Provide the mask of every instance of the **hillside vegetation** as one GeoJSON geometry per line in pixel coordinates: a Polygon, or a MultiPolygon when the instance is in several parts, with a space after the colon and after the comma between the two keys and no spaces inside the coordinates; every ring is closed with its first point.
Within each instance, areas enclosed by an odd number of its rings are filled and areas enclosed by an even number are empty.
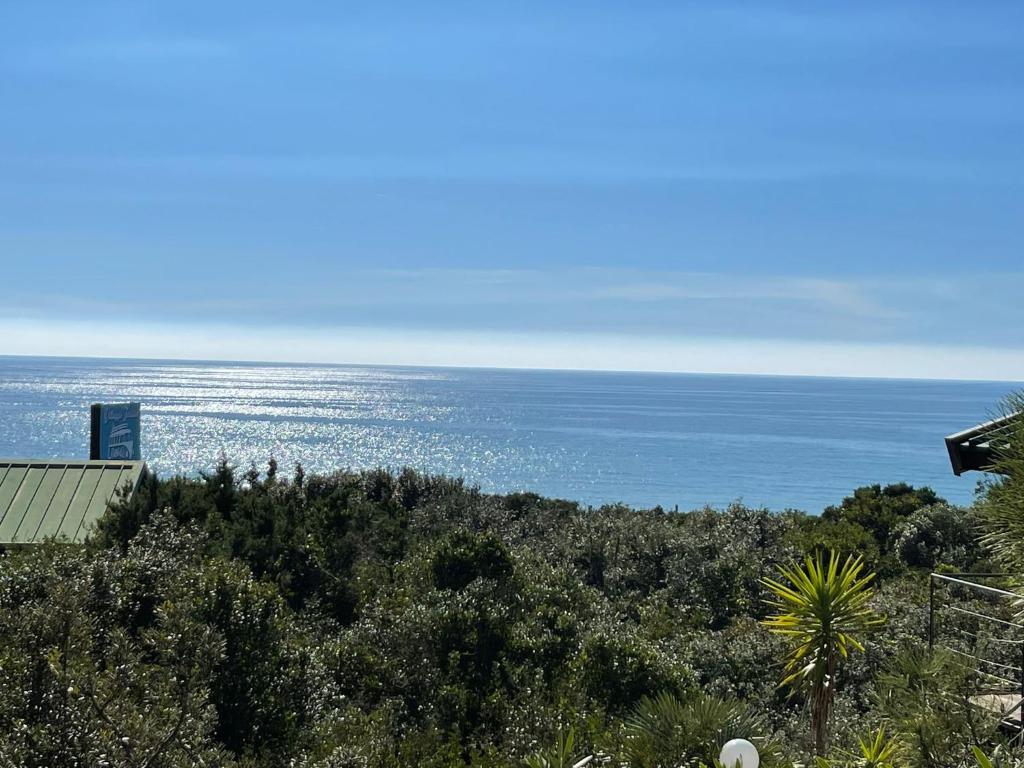
{"type": "Polygon", "coordinates": [[[791,646],[761,622],[773,612],[764,578],[780,578],[778,567],[817,552],[855,553],[875,573],[869,605],[885,622],[866,623],[864,653],[851,653],[838,668],[826,737],[834,761],[885,726],[904,735],[899,766],[973,765],[972,744],[991,750],[1001,737],[963,702],[971,681],[949,657],[926,651],[929,568],[991,570],[978,541],[976,512],[950,506],[928,489],[901,485],[861,488],[819,516],[734,506],[678,513],[613,506],[592,509],[531,494],[487,495],[450,478],[383,470],[281,478],[273,461],[265,471],[236,472],[226,460],[201,479],[146,477],[131,502],[110,510],[87,547],[54,544],[3,554],[0,566],[0,763],[21,766],[465,766],[559,765],[593,752],[615,765],[670,766],[712,761],[724,736],[757,736],[768,766],[808,760],[814,748],[807,690],[779,685],[791,646]]]}

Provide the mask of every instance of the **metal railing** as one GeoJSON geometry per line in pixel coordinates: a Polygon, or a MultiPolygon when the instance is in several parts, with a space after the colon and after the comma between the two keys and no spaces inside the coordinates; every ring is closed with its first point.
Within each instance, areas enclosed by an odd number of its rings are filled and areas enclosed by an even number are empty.
{"type": "Polygon", "coordinates": [[[1016,704],[1000,713],[1005,724],[1021,729],[1020,714],[1015,722],[1009,718],[1022,709],[1024,702],[1024,624],[1014,620],[1009,604],[1022,596],[985,581],[1007,580],[1011,575],[1000,573],[962,573],[950,574],[932,573],[930,577],[929,621],[928,632],[929,647],[941,647],[964,661],[980,678],[992,682],[992,687],[979,691],[979,695],[992,694],[1017,696],[1016,704]],[[944,627],[940,620],[942,614],[947,612],[974,628],[974,632],[961,626],[944,627]],[[950,634],[955,634],[961,642],[959,648],[952,642],[939,642],[950,634]],[[983,651],[998,649],[997,658],[992,658],[983,651]],[[990,633],[984,627],[993,627],[990,633]]]}

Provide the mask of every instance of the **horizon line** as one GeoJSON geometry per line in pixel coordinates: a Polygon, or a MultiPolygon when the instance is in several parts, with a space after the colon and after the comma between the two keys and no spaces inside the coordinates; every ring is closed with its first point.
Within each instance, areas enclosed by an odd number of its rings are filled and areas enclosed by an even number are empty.
{"type": "Polygon", "coordinates": [[[410,369],[476,371],[506,371],[532,373],[630,374],[660,376],[697,376],[787,378],[837,380],[864,380],[871,381],[1000,384],[1024,384],[1024,380],[914,376],[844,375],[830,374],[754,372],[704,371],[699,370],[683,371],[650,369],[507,366],[462,364],[438,364],[265,360],[244,358],[158,357],[107,355],[14,354],[0,352],[0,360],[98,361],[132,363],[182,363],[248,366],[410,369]]]}

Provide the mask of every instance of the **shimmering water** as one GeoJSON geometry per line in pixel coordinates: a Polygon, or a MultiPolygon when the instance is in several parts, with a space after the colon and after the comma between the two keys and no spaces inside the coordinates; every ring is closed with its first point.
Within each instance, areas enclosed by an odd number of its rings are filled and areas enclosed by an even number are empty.
{"type": "Polygon", "coordinates": [[[125,361],[0,357],[0,455],[23,457],[87,457],[90,402],[136,400],[143,404],[143,450],[150,467],[163,474],[210,469],[222,448],[241,467],[275,456],[284,469],[300,461],[308,471],[404,465],[461,476],[491,491],[529,490],[595,504],[616,501],[685,509],[737,500],[779,509],[794,507],[817,512],[861,484],[903,481],[930,485],[952,501],[969,502],[976,478],[951,475],[942,436],[984,420],[1011,385],[997,383],[736,376],[125,361]]]}

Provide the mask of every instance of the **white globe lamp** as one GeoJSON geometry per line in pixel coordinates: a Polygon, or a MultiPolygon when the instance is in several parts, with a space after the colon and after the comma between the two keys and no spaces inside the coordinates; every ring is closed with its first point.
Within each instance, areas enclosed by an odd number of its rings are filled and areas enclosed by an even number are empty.
{"type": "Polygon", "coordinates": [[[758,768],[760,762],[757,750],[752,743],[744,739],[731,739],[723,745],[719,759],[724,768],[758,768]]]}

